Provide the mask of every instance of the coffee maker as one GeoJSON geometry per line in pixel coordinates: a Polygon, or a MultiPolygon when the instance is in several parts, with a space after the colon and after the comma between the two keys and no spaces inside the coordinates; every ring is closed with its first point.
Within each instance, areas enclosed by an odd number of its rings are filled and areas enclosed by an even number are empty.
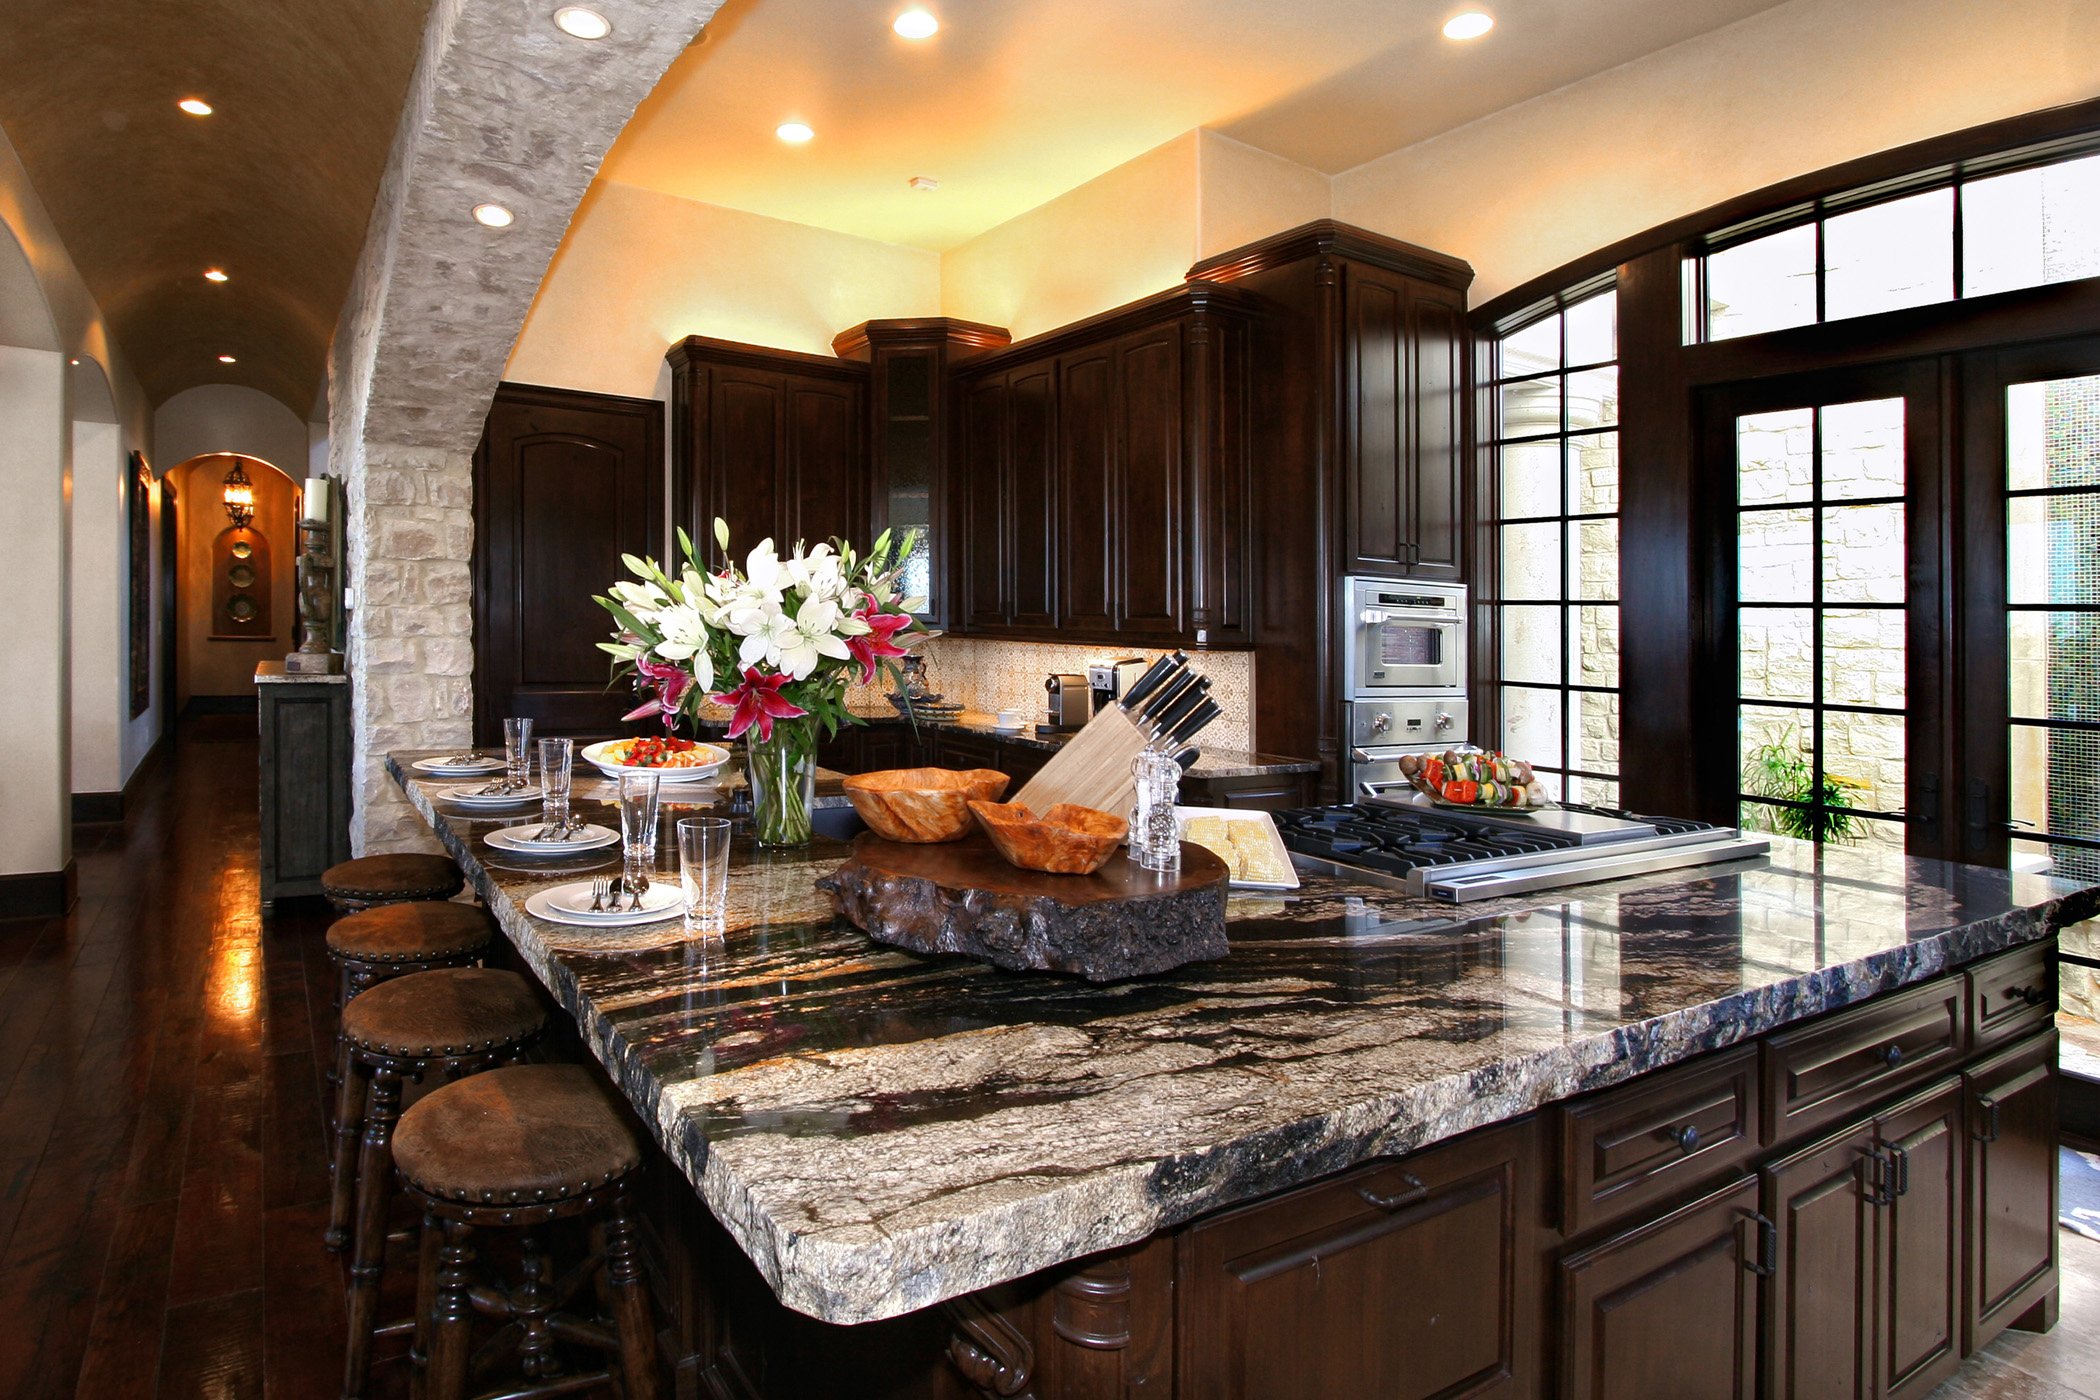
{"type": "Polygon", "coordinates": [[[1097,713],[1114,703],[1144,674],[1148,664],[1141,658],[1126,658],[1089,664],[1087,676],[1092,695],[1092,712],[1097,713]]]}
{"type": "Polygon", "coordinates": [[[1075,731],[1084,726],[1090,716],[1087,707],[1087,677],[1076,673],[1051,673],[1046,681],[1047,701],[1047,723],[1038,726],[1039,732],[1056,733],[1075,731]]]}

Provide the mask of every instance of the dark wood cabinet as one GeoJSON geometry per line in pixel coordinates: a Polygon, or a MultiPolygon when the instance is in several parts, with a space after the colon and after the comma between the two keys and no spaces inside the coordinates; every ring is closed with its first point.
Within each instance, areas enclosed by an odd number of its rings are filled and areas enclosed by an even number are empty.
{"type": "Polygon", "coordinates": [[[716,554],[713,520],[728,522],[732,550],[739,558],[762,539],[772,538],[783,555],[798,541],[814,544],[838,536],[860,544],[870,538],[867,454],[869,369],[866,364],[736,344],[703,337],[690,337],[672,346],[666,357],[672,366],[673,516],[705,558],[716,554]]]}
{"type": "Polygon", "coordinates": [[[1962,1085],[1952,1078],[1881,1114],[1874,1127],[1887,1167],[1881,1192],[1882,1233],[1877,1394],[1899,1400],[1925,1396],[1956,1370],[1962,1354],[1964,1144],[1962,1085]]]}
{"type": "Polygon", "coordinates": [[[1760,1282],[1770,1227],[1759,1213],[1758,1180],[1745,1176],[1662,1217],[1563,1259],[1560,1264],[1560,1394],[1564,1400],[1750,1400],[1757,1394],[1760,1282]]]}
{"type": "Polygon", "coordinates": [[[1591,1095],[1556,1110],[1562,1146],[1559,1204],[1560,1226],[1570,1237],[1685,1195],[1717,1177],[1743,1169],[1757,1153],[1760,1144],[1758,1054],[1756,1046],[1744,1046],[1648,1076],[1637,1083],[1591,1095]]]}
{"type": "Polygon", "coordinates": [[[1370,264],[1355,261],[1342,269],[1342,353],[1347,379],[1343,402],[1344,570],[1352,574],[1392,574],[1455,580],[1460,576],[1460,480],[1465,339],[1463,294],[1370,264]]]}
{"type": "Polygon", "coordinates": [[[975,634],[1120,645],[1228,647],[1250,642],[1246,486],[1244,306],[1220,289],[1194,284],[976,359],[961,371],[964,555],[960,563],[963,630],[975,634]]]}
{"type": "Polygon", "coordinates": [[[1966,1213],[1970,1287],[1965,1320],[1965,1348],[1981,1348],[2006,1327],[2022,1323],[2031,1308],[2051,1312],[2056,1285],[2057,1153],[2057,1036],[2052,1030],[1989,1057],[1968,1070],[1968,1208],[1966,1213]]]}
{"type": "Polygon", "coordinates": [[[1269,1201],[1231,1211],[1191,1228],[1178,1240],[1177,1394],[1195,1400],[1312,1400],[1336,1396],[1378,1396],[1393,1400],[1535,1394],[1539,1369],[1536,1318],[1527,1301],[1535,1295],[1536,1124],[1528,1120],[1468,1137],[1399,1162],[1375,1164],[1269,1201]]]}
{"type": "Polygon", "coordinates": [[[499,385],[474,462],[474,706],[476,743],[497,744],[505,716],[531,717],[541,735],[611,733],[633,703],[625,690],[608,690],[609,663],[597,646],[614,624],[592,598],[625,574],[621,554],[662,556],[665,549],[662,502],[662,405],[657,402],[514,384],[499,385]]]}
{"type": "Polygon", "coordinates": [[[1192,775],[1183,777],[1178,790],[1181,805],[1257,810],[1280,811],[1312,804],[1313,773],[1284,773],[1225,777],[1192,775]]]}
{"type": "Polygon", "coordinates": [[[343,675],[284,681],[283,662],[271,661],[258,667],[260,857],[258,875],[260,903],[268,911],[278,898],[321,894],[320,876],[329,866],[350,858],[351,766],[350,685],[343,675]]]}
{"type": "Polygon", "coordinates": [[[1766,1336],[1766,1363],[1772,1400],[1828,1396],[1869,1400],[1873,1396],[1879,1248],[1877,1206],[1881,1165],[1871,1121],[1787,1155],[1763,1170],[1763,1212],[1777,1236],[1772,1252],[1771,1301],[1766,1336]]]}

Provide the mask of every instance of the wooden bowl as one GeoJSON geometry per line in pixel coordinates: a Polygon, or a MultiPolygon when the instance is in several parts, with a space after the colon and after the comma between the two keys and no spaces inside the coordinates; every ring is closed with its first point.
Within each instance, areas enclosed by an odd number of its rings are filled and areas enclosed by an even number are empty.
{"type": "Polygon", "coordinates": [[[1055,874],[1094,874],[1108,861],[1128,833],[1127,821],[1104,811],[1069,803],[1056,804],[1039,818],[1023,804],[972,800],[968,806],[1003,857],[1018,867],[1055,874]]]}
{"type": "Polygon", "coordinates": [[[972,820],[969,803],[972,799],[994,802],[1004,794],[1011,779],[1001,771],[982,769],[958,771],[934,768],[875,771],[845,778],[842,786],[862,820],[883,839],[909,843],[939,843],[957,840],[971,832],[972,820]]]}

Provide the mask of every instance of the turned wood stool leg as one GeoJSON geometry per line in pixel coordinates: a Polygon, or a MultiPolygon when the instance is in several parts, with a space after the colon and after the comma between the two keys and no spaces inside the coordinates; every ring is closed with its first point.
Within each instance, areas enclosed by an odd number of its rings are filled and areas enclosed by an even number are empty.
{"type": "Polygon", "coordinates": [[[361,1067],[370,1077],[361,1154],[357,1163],[356,1217],[352,1260],[347,1298],[348,1332],[343,1393],[345,1400],[361,1400],[368,1380],[372,1339],[385,1260],[388,1209],[392,1194],[391,1136],[399,1110],[401,1083],[397,1074],[385,1067],[361,1067]]]}
{"type": "Polygon", "coordinates": [[[427,1209],[423,1212],[419,1240],[417,1289],[410,1356],[416,1370],[412,1375],[412,1388],[420,1392],[423,1368],[428,1364],[430,1341],[430,1321],[435,1301],[443,1231],[442,1222],[427,1209]]]}
{"type": "Polygon", "coordinates": [[[426,1394],[429,1400],[464,1400],[471,1352],[471,1324],[474,1310],[469,1293],[473,1258],[472,1226],[448,1219],[443,1225],[443,1238],[439,1253],[436,1293],[430,1317],[430,1357],[427,1369],[426,1394]]]}
{"type": "Polygon", "coordinates": [[[329,1250],[340,1251],[348,1243],[353,1201],[356,1193],[358,1148],[365,1117],[370,1075],[354,1060],[347,1042],[338,1037],[338,1076],[335,1132],[331,1170],[331,1191],[329,1221],[323,1240],[329,1250]]]}
{"type": "Polygon", "coordinates": [[[620,1366],[625,1400],[656,1400],[659,1395],[654,1327],[649,1296],[643,1280],[638,1247],[630,1214],[629,1192],[623,1184],[607,1206],[604,1231],[606,1255],[605,1270],[614,1298],[614,1318],[620,1345],[620,1366]]]}

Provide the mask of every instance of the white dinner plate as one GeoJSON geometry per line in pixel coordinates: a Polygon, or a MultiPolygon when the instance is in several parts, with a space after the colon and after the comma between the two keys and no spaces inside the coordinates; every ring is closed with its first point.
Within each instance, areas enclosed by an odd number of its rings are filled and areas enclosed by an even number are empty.
{"type": "Polygon", "coordinates": [[[554,922],[583,927],[617,927],[657,922],[682,915],[683,902],[677,879],[657,874],[642,898],[642,908],[639,912],[595,913],[590,911],[592,880],[582,880],[548,888],[529,897],[526,904],[528,914],[554,922]]]}
{"type": "Polygon", "coordinates": [[[626,765],[605,756],[606,752],[616,741],[605,741],[584,747],[580,756],[608,776],[615,777],[628,772],[657,773],[664,784],[702,781],[715,777],[731,756],[729,750],[718,745],[700,744],[696,747],[707,754],[706,762],[690,766],[667,768],[626,765]]]}
{"type": "Polygon", "coordinates": [[[564,841],[545,841],[531,838],[544,827],[544,823],[527,823],[519,826],[497,829],[486,834],[487,844],[500,850],[521,854],[558,856],[601,849],[618,843],[619,833],[612,828],[595,824],[587,824],[564,841]]]}
{"type": "Polygon", "coordinates": [[[470,764],[450,763],[441,758],[427,758],[415,761],[412,766],[416,771],[437,776],[468,777],[479,775],[492,775],[505,769],[505,761],[499,758],[483,757],[470,764]]]}
{"type": "Polygon", "coordinates": [[[536,803],[541,800],[541,791],[536,783],[509,794],[490,794],[482,792],[487,783],[468,782],[437,789],[436,796],[462,807],[475,808],[499,808],[512,807],[529,802],[536,803]]]}

